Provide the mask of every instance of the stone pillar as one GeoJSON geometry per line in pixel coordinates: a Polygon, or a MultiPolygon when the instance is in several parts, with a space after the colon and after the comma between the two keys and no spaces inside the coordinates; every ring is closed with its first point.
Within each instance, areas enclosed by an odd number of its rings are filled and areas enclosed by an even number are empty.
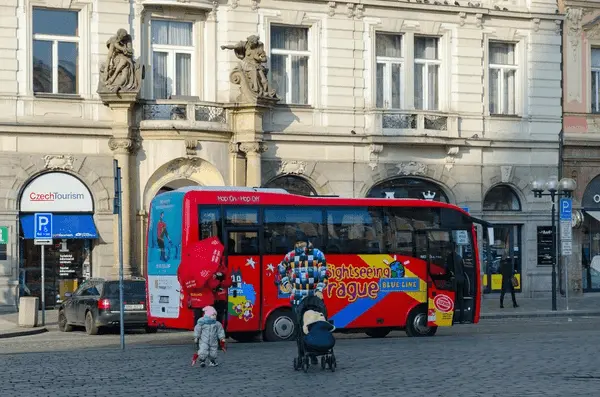
{"type": "MultiPolygon", "coordinates": [[[[113,153],[114,159],[116,159],[121,169],[121,182],[122,194],[121,199],[123,246],[123,259],[124,275],[132,275],[131,261],[132,257],[132,246],[133,244],[131,231],[132,219],[132,208],[131,197],[134,192],[132,174],[130,167],[131,161],[131,155],[135,153],[137,144],[132,138],[118,137],[114,137],[109,140],[109,146],[113,153]]],[[[115,215],[113,228],[115,239],[114,247],[115,263],[118,265],[119,252],[118,237],[118,217],[115,215]]],[[[115,266],[117,273],[119,267],[115,266]]]]}
{"type": "MultiPolygon", "coordinates": [[[[97,92],[104,104],[110,108],[113,117],[112,128],[112,136],[108,144],[121,169],[122,203],[121,201],[123,248],[123,266],[125,275],[132,275],[132,238],[131,231],[133,222],[131,197],[136,191],[136,184],[137,179],[130,176],[136,174],[135,170],[131,170],[131,156],[137,151],[138,141],[134,131],[135,119],[134,108],[144,75],[144,68],[133,57],[133,47],[132,38],[125,29],[118,29],[115,35],[108,40],[108,52],[107,57],[100,65],[100,73],[97,92]]],[[[114,216],[113,227],[115,239],[113,239],[114,249],[115,274],[118,274],[119,243],[118,238],[118,217],[114,216]]],[[[141,16],[142,8],[136,7],[135,12],[137,17],[141,16]]]]}
{"type": "Polygon", "coordinates": [[[262,183],[261,158],[261,154],[265,152],[268,148],[264,142],[244,142],[240,144],[240,150],[246,154],[246,187],[261,187],[262,183]]]}

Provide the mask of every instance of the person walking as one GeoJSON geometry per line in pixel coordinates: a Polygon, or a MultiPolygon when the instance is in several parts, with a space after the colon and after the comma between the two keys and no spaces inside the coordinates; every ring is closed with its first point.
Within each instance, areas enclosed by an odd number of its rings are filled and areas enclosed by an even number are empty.
{"type": "Polygon", "coordinates": [[[502,276],[502,285],[500,299],[500,308],[504,308],[503,304],[504,300],[505,292],[510,291],[514,308],[519,307],[516,300],[514,286],[513,282],[514,276],[514,271],[512,263],[510,258],[504,258],[501,262],[500,268],[502,276]]]}

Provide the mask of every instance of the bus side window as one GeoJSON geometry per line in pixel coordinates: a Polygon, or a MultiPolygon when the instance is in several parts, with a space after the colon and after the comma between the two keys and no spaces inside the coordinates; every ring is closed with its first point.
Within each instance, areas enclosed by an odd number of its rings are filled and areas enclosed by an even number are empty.
{"type": "Polygon", "coordinates": [[[413,256],[413,231],[412,220],[406,217],[408,214],[401,208],[397,208],[391,207],[386,210],[386,214],[385,233],[387,245],[387,253],[408,256],[413,256]]]}
{"type": "Polygon", "coordinates": [[[309,241],[316,248],[322,249],[323,237],[323,213],[321,209],[315,208],[307,208],[290,207],[286,208],[265,208],[264,213],[264,226],[265,254],[285,254],[292,250],[296,241],[309,241]]]}
{"type": "Polygon", "coordinates": [[[383,224],[383,214],[379,208],[349,208],[345,209],[327,209],[328,241],[327,252],[332,253],[373,254],[379,254],[385,251],[384,243],[383,224]]]}
{"type": "Polygon", "coordinates": [[[221,216],[219,208],[199,208],[199,240],[201,240],[212,237],[218,237],[221,242],[224,242],[221,235],[221,216]]]}

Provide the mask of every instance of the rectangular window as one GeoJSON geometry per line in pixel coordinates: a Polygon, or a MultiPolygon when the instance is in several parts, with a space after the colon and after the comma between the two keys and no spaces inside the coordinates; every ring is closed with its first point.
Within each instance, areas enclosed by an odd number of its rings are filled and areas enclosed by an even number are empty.
{"type": "Polygon", "coordinates": [[[151,24],[152,48],[152,67],[153,95],[154,99],[166,99],[173,95],[184,96],[193,95],[192,82],[193,54],[194,54],[193,23],[152,19],[151,24]]]}
{"type": "Polygon", "coordinates": [[[259,244],[258,233],[255,231],[229,231],[228,236],[227,251],[229,255],[259,255],[259,244]]]}
{"type": "Polygon", "coordinates": [[[591,82],[592,86],[591,93],[591,113],[600,113],[600,48],[592,48],[591,53],[591,82]]]}
{"type": "Polygon", "coordinates": [[[402,106],[402,77],[404,61],[402,49],[402,36],[389,34],[377,34],[376,39],[376,107],[381,108],[400,109],[402,106]]]}
{"type": "Polygon", "coordinates": [[[516,114],[516,75],[518,68],[516,61],[516,45],[511,43],[489,42],[489,108],[490,114],[497,114],[512,115],[516,114]]]}
{"type": "Polygon", "coordinates": [[[79,56],[79,45],[80,37],[78,29],[78,12],[58,9],[49,9],[33,7],[32,20],[33,38],[32,49],[33,89],[34,93],[67,94],[77,94],[79,90],[78,82],[79,56]]]}
{"type": "Polygon", "coordinates": [[[8,259],[7,251],[7,244],[0,244],[0,261],[4,261],[8,259]]]}
{"type": "Polygon", "coordinates": [[[252,225],[258,225],[258,208],[243,208],[239,209],[233,208],[228,208],[225,210],[226,218],[226,224],[229,225],[239,226],[252,225]]]}
{"type": "Polygon", "coordinates": [[[309,75],[308,70],[311,53],[308,46],[309,28],[271,25],[271,77],[274,88],[284,103],[291,104],[308,104],[309,75]]]}
{"type": "Polygon", "coordinates": [[[222,243],[223,241],[221,238],[221,214],[219,208],[205,208],[199,210],[199,240],[201,240],[212,237],[218,237],[222,243]]]}
{"type": "Polygon", "coordinates": [[[350,209],[331,209],[327,210],[328,241],[327,248],[327,253],[346,253],[359,254],[363,253],[378,254],[384,252],[383,229],[383,215],[380,208],[354,208],[350,209]]]}
{"type": "Polygon", "coordinates": [[[415,97],[414,104],[416,109],[427,110],[438,110],[439,106],[439,92],[440,70],[441,61],[439,51],[439,38],[433,37],[415,37],[414,52],[415,63],[414,80],[414,93],[415,97]]]}
{"type": "Polygon", "coordinates": [[[265,209],[264,214],[266,254],[285,254],[293,249],[294,245],[297,241],[307,241],[313,244],[313,247],[322,249],[323,239],[323,211],[320,209],[313,209],[290,207],[291,208],[265,209]]]}

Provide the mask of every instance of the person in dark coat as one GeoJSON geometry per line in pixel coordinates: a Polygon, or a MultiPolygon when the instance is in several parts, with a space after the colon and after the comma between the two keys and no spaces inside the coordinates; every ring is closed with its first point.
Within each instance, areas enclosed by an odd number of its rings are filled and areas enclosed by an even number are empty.
{"type": "Polygon", "coordinates": [[[464,261],[457,251],[457,246],[454,242],[452,249],[447,258],[447,266],[448,270],[455,280],[456,290],[455,306],[458,313],[458,321],[463,323],[464,303],[465,276],[464,271],[464,261]]]}
{"type": "Polygon", "coordinates": [[[503,302],[506,291],[510,291],[513,303],[513,307],[515,308],[519,307],[516,301],[515,292],[514,287],[512,281],[512,277],[514,276],[514,272],[512,262],[510,258],[504,258],[501,262],[500,268],[502,276],[502,286],[500,298],[500,308],[504,308],[503,302]]]}

